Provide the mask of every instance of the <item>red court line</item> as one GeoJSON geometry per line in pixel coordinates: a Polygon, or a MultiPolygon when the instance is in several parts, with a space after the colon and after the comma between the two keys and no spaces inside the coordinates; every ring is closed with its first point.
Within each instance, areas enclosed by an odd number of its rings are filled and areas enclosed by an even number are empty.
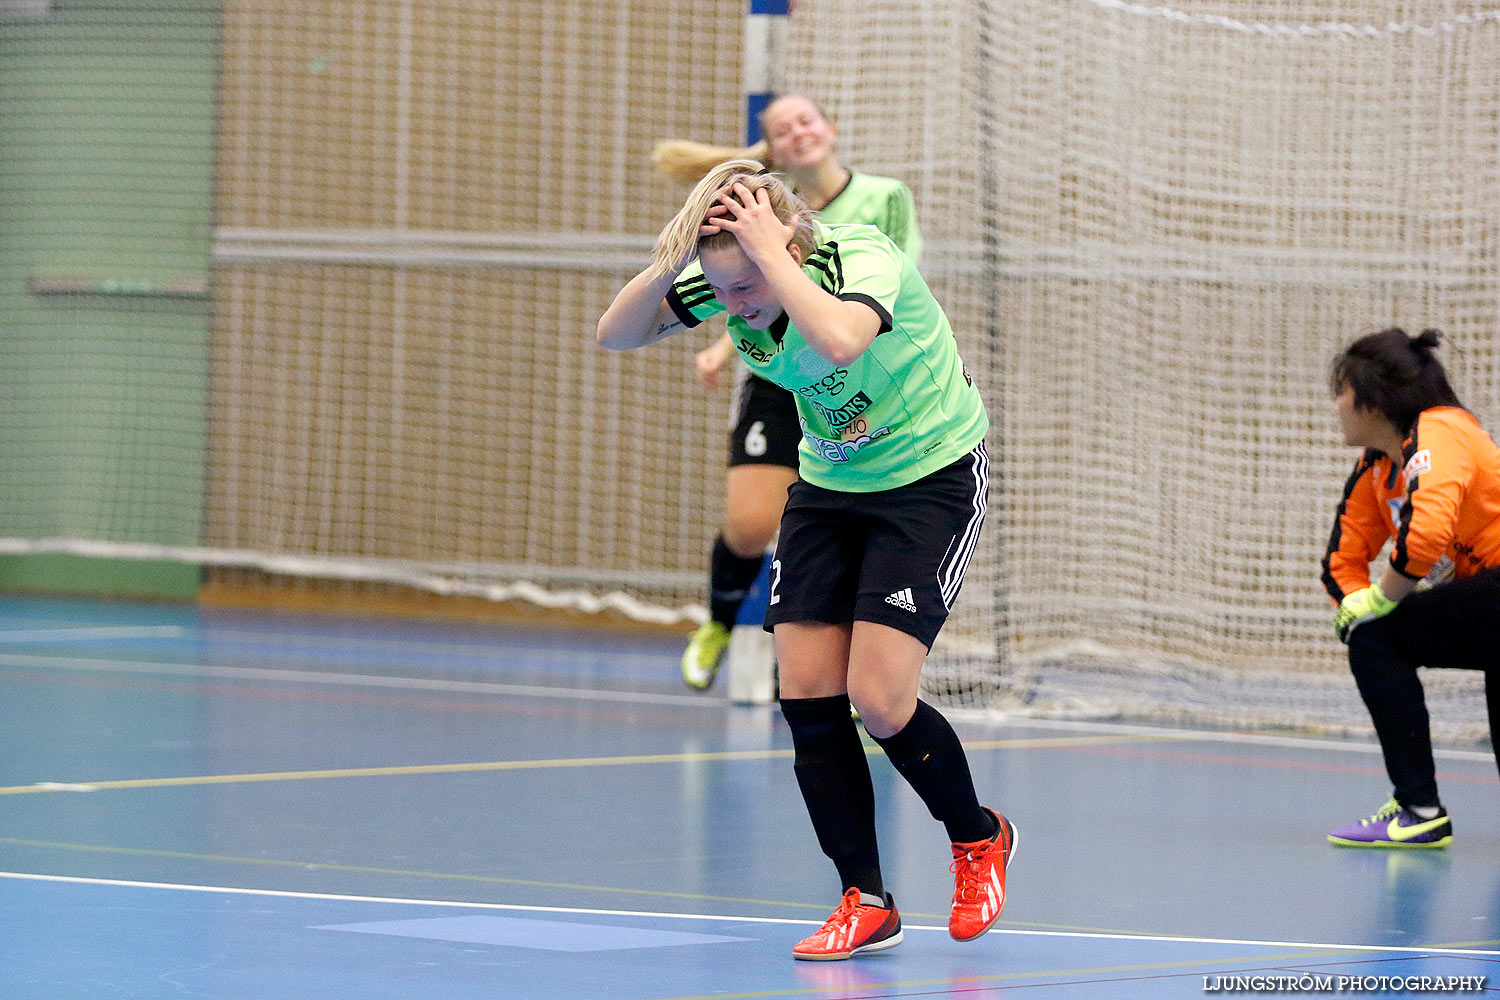
{"type": "MultiPolygon", "coordinates": [[[[1056,749],[1072,752],[1109,756],[1183,761],[1190,762],[1301,771],[1369,776],[1385,776],[1384,766],[1344,764],[1313,760],[1288,760],[1140,747],[1118,746],[1069,746],[1059,744],[1056,749]]],[[[1479,775],[1443,771],[1436,776],[1440,781],[1483,784],[1497,782],[1497,774],[1479,775]]]]}

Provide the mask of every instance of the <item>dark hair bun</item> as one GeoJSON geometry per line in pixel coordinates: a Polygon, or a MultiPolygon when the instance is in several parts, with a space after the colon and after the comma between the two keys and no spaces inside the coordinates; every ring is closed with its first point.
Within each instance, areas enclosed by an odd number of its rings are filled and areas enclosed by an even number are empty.
{"type": "Polygon", "coordinates": [[[1444,335],[1441,330],[1434,328],[1429,328],[1423,330],[1418,336],[1412,339],[1411,345],[1414,350],[1429,352],[1438,347],[1444,335]]]}

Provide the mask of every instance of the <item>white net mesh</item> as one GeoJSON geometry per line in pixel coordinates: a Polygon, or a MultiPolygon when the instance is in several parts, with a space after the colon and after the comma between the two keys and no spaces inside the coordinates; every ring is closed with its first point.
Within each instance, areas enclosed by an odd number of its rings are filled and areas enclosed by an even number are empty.
{"type": "MultiPolygon", "coordinates": [[[[1117,714],[1253,725],[1367,730],[1316,576],[1350,454],[1337,440],[1325,379],[1332,354],[1357,333],[1389,325],[1444,327],[1451,335],[1447,361],[1464,399],[1491,428],[1500,414],[1496,223],[1500,220],[1500,10],[1449,4],[1187,2],[1170,9],[1096,0],[930,4],[811,3],[797,11],[788,45],[789,86],[825,96],[840,125],[846,161],[911,181],[933,252],[927,269],[998,416],[992,442],[999,492],[991,506],[987,592],[967,586],[955,634],[988,637],[1005,667],[990,675],[955,657],[953,688],[975,687],[981,700],[1047,713],[1117,714]]],[[[1432,676],[1435,725],[1477,737],[1485,731],[1480,675],[1432,676]]]]}
{"type": "Polygon", "coordinates": [[[712,5],[682,4],[659,10],[583,3],[259,4],[228,12],[225,25],[217,401],[234,412],[217,422],[210,530],[215,546],[318,555],[390,579],[454,592],[596,606],[591,594],[648,620],[682,620],[702,598],[705,555],[722,498],[722,403],[704,400],[688,378],[691,343],[619,358],[592,346],[592,327],[616,288],[641,265],[652,234],[681,196],[647,169],[652,141],[672,133],[731,139],[741,127],[735,66],[715,54],[737,50],[742,18],[712,5]]]}
{"type": "MultiPolygon", "coordinates": [[[[996,477],[986,537],[926,675],[931,694],[953,705],[1367,732],[1368,724],[1334,642],[1316,568],[1351,454],[1337,441],[1324,375],[1333,352],[1356,333],[1386,325],[1444,327],[1457,390],[1488,427],[1500,429],[1500,5],[1355,0],[1178,2],[1172,9],[1101,0],[802,0],[772,54],[784,87],[813,95],[838,121],[844,163],[908,181],[927,243],[924,267],[991,406],[996,477]]],[[[592,347],[593,323],[684,193],[647,172],[652,141],[674,137],[733,144],[742,132],[739,62],[744,4],[350,0],[313,5],[287,1],[224,5],[219,79],[215,298],[202,544],[183,548],[179,535],[201,512],[185,509],[173,529],[112,536],[108,520],[6,541],[4,550],[165,552],[208,564],[621,610],[671,622],[701,615],[707,547],[720,519],[726,403],[692,387],[688,360],[706,337],[618,357],[592,347]]],[[[1476,675],[1429,677],[1440,735],[1479,736],[1484,728],[1476,675]]]]}

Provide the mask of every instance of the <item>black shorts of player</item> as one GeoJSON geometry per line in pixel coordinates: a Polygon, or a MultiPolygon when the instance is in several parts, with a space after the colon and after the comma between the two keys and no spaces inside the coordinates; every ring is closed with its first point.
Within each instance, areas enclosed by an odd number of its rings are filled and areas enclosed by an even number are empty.
{"type": "Polygon", "coordinates": [[[799,480],[790,487],[771,573],[771,590],[764,628],[769,631],[778,623],[806,621],[841,623],[864,621],[887,625],[921,640],[929,649],[949,614],[976,546],[986,509],[990,469],[983,443],[961,459],[913,483],[891,490],[861,493],[831,491],[799,480]]]}
{"type": "Polygon", "coordinates": [[[798,468],[798,447],[802,436],[793,393],[756,375],[748,375],[739,388],[738,418],[729,436],[729,467],[761,464],[783,466],[794,470],[798,468]]]}

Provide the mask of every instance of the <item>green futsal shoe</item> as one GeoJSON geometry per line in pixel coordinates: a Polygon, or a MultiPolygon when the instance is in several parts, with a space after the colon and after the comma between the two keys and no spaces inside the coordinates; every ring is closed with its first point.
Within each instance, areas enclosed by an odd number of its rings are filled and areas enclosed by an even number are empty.
{"type": "Polygon", "coordinates": [[[690,687],[697,690],[705,690],[712,686],[724,657],[730,638],[730,630],[717,621],[709,620],[699,627],[692,636],[682,658],[682,674],[684,682],[690,687]]]}

